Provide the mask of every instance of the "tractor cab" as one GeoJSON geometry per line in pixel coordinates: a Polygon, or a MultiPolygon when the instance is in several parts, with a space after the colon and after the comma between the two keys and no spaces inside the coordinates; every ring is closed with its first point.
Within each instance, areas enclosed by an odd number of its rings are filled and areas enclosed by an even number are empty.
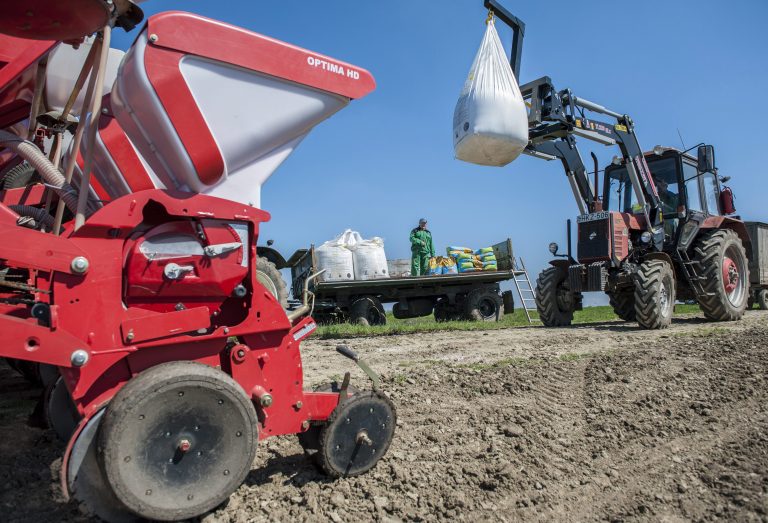
{"type": "MultiPolygon", "coordinates": [[[[665,239],[664,246],[671,247],[678,245],[678,233],[680,226],[690,219],[703,219],[709,216],[720,216],[722,212],[721,200],[723,196],[713,163],[714,154],[712,146],[702,146],[698,159],[673,147],[656,146],[653,150],[644,154],[654,184],[659,197],[665,239]]],[[[604,209],[637,215],[642,210],[640,206],[625,165],[614,163],[605,169],[605,177],[603,189],[604,209]]]]}

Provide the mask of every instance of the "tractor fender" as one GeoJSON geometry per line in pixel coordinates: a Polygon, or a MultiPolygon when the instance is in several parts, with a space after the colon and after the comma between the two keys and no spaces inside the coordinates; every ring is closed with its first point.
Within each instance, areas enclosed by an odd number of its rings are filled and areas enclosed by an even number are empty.
{"type": "Polygon", "coordinates": [[[710,216],[705,219],[699,230],[726,229],[733,230],[740,238],[745,249],[748,259],[752,259],[752,242],[747,230],[746,226],[743,221],[731,217],[723,216],[710,216]]]}
{"type": "Polygon", "coordinates": [[[257,254],[258,256],[266,259],[274,264],[278,270],[286,268],[287,264],[285,258],[275,249],[270,247],[264,246],[257,246],[257,254]]]}
{"type": "Polygon", "coordinates": [[[550,260],[549,263],[551,266],[556,267],[562,270],[567,272],[572,263],[571,262],[570,260],[564,259],[556,259],[554,260],[550,260]]]}
{"type": "Polygon", "coordinates": [[[674,270],[675,265],[671,257],[667,253],[663,252],[651,252],[642,257],[643,261],[651,259],[661,260],[667,262],[674,270]]]}

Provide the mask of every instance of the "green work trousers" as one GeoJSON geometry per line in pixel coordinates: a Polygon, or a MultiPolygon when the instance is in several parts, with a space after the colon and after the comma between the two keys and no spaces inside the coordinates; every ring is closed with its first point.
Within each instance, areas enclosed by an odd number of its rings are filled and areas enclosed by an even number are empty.
{"type": "Polygon", "coordinates": [[[424,253],[416,252],[412,252],[411,275],[414,276],[427,275],[429,267],[429,263],[430,257],[429,253],[424,253]]]}

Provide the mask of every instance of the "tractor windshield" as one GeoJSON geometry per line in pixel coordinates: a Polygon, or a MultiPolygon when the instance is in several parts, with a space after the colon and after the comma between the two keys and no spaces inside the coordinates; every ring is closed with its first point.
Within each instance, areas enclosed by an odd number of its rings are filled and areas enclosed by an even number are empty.
{"type": "Polygon", "coordinates": [[[627,173],[626,168],[623,167],[612,170],[608,175],[607,192],[607,210],[614,210],[622,212],[632,213],[637,205],[637,199],[634,193],[631,182],[627,173]]]}

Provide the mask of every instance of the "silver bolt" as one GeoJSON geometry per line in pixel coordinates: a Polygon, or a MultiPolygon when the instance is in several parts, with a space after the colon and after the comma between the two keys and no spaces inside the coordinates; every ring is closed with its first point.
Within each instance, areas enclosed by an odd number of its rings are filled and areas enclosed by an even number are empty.
{"type": "Polygon", "coordinates": [[[260,405],[263,407],[267,407],[271,406],[273,402],[273,398],[271,394],[265,393],[267,394],[263,394],[260,398],[260,405]]]}
{"type": "Polygon", "coordinates": [[[298,411],[299,410],[303,407],[303,402],[301,401],[297,401],[295,405],[295,407],[298,411]]]}
{"type": "Polygon", "coordinates": [[[133,340],[135,336],[133,330],[131,329],[126,335],[126,341],[129,342],[133,341],[133,340]]]}
{"type": "Polygon", "coordinates": [[[151,34],[149,37],[149,41],[154,43],[158,41],[158,36],[155,34],[151,34]]]}
{"type": "Polygon", "coordinates": [[[108,114],[108,109],[106,108],[102,108],[101,112],[103,113],[101,114],[108,114]]]}
{"type": "Polygon", "coordinates": [[[79,349],[72,352],[70,360],[73,367],[82,367],[87,363],[89,359],[89,353],[82,349],[79,349]]]}
{"type": "Polygon", "coordinates": [[[230,333],[229,332],[229,328],[227,327],[226,327],[223,329],[223,333],[226,334],[230,333]]]}
{"type": "Polygon", "coordinates": [[[71,263],[71,269],[73,273],[80,274],[84,274],[89,269],[89,262],[85,257],[79,256],[73,259],[71,263]]]}

